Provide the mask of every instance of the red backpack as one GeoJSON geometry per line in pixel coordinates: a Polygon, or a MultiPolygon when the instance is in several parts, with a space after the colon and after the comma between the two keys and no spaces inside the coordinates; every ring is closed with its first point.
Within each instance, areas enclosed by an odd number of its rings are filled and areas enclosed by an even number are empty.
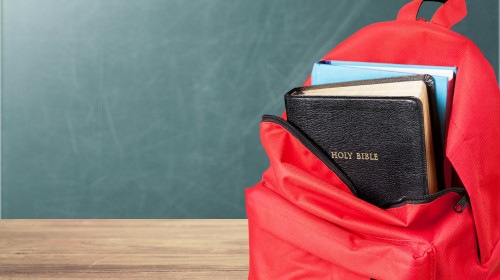
{"type": "Polygon", "coordinates": [[[260,127],[261,140],[270,160],[270,167],[263,175],[262,181],[246,191],[246,197],[250,244],[250,268],[249,279],[366,279],[468,279],[500,279],[500,204],[495,200],[500,199],[500,94],[494,71],[477,47],[471,41],[448,29],[466,16],[465,0],[447,0],[437,11],[430,22],[416,19],[419,8],[424,0],[414,0],[402,8],[395,21],[378,23],[362,29],[346,40],[325,56],[324,60],[356,61],[401,64],[448,66],[457,67],[454,93],[446,131],[446,156],[465,188],[444,190],[421,198],[409,199],[396,208],[382,209],[357,198],[330,168],[325,156],[312,147],[302,133],[286,122],[286,114],[279,118],[264,117],[260,127]]]}

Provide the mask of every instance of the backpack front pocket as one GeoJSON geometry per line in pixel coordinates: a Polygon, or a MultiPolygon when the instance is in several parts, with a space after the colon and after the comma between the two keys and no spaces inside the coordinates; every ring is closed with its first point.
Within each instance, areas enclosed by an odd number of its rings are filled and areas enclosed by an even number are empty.
{"type": "Polygon", "coordinates": [[[261,124],[261,138],[272,165],[264,174],[262,182],[246,191],[250,238],[250,279],[446,279],[463,279],[468,275],[480,275],[479,266],[465,266],[465,262],[479,264],[474,224],[465,189],[448,189],[435,194],[417,198],[406,198],[382,209],[356,197],[356,189],[343,179],[342,172],[335,167],[324,153],[315,149],[314,144],[282,118],[266,116],[261,124]],[[445,266],[436,264],[450,262],[445,266]]]}

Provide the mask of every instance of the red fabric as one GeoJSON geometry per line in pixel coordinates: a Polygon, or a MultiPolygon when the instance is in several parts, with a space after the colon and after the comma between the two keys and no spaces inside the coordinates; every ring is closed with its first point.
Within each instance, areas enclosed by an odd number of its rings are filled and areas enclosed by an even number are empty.
{"type": "Polygon", "coordinates": [[[246,191],[250,239],[250,279],[470,279],[500,279],[500,204],[496,201],[500,196],[500,93],[492,68],[475,45],[466,38],[445,28],[457,21],[465,8],[464,0],[450,0],[436,14],[430,23],[415,20],[410,11],[411,5],[421,4],[422,0],[417,0],[402,8],[399,20],[371,25],[359,31],[326,55],[323,59],[388,63],[451,66],[458,67],[450,117],[447,126],[446,155],[470,195],[471,203],[463,213],[457,213],[452,209],[462,196],[455,193],[449,193],[429,203],[416,205],[409,204],[395,208],[382,210],[355,197],[337,176],[284,128],[274,123],[264,121],[261,125],[261,140],[270,160],[270,167],[263,175],[262,181],[246,191]],[[454,10],[458,14],[450,17],[454,10]]]}

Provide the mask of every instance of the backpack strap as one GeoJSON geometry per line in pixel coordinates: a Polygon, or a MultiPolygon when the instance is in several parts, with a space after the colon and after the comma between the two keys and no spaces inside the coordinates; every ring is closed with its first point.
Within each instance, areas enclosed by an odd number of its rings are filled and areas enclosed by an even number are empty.
{"type": "Polygon", "coordinates": [[[421,5],[424,1],[434,1],[444,3],[435,13],[430,22],[449,28],[463,19],[467,15],[467,11],[466,4],[465,0],[415,0],[402,7],[398,14],[397,20],[417,20],[417,16],[421,5]]]}

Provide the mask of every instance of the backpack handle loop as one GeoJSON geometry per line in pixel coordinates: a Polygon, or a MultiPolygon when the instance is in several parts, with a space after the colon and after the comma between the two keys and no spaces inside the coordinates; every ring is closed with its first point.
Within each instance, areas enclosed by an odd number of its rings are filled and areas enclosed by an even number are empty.
{"type": "Polygon", "coordinates": [[[460,21],[467,15],[467,11],[466,4],[465,0],[415,0],[402,7],[398,14],[397,20],[417,20],[417,16],[421,5],[424,1],[434,1],[444,3],[435,13],[430,22],[449,28],[451,27],[460,21]]]}

